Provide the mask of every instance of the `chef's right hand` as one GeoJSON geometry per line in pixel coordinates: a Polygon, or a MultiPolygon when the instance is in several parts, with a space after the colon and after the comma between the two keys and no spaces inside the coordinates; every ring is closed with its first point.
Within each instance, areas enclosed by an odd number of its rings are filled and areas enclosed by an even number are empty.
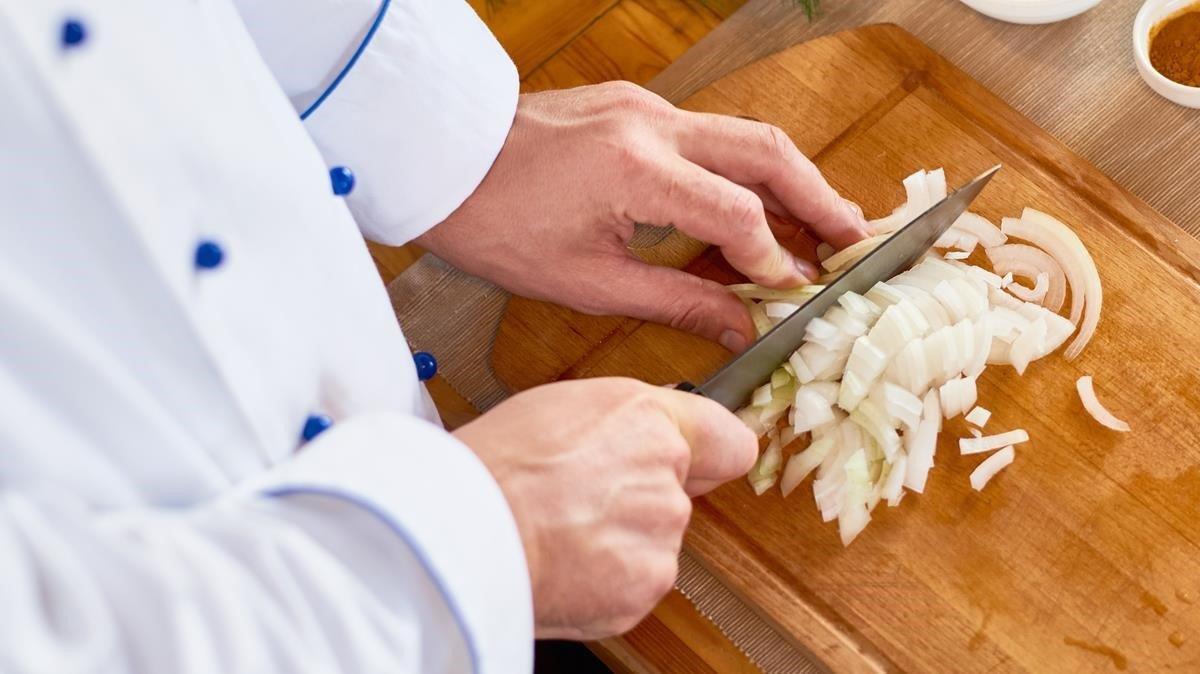
{"type": "Polygon", "coordinates": [[[453,434],[477,453],[496,479],[510,504],[522,537],[532,583],[537,638],[597,639],[626,631],[636,625],[673,586],[682,536],[691,512],[690,498],[749,471],[757,455],[757,438],[733,414],[704,397],[617,378],[559,382],[516,395],[453,434]]]}

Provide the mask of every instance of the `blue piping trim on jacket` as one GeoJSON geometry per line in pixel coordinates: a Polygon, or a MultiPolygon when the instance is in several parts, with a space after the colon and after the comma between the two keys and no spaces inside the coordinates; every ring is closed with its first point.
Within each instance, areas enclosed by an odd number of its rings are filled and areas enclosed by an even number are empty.
{"type": "Polygon", "coordinates": [[[314,102],[300,114],[300,119],[305,120],[329,97],[347,75],[367,48],[384,19],[391,0],[382,0],[380,7],[371,25],[357,49],[351,56],[346,64],[330,84],[314,102]]]}
{"type": "Polygon", "coordinates": [[[292,486],[273,489],[263,492],[266,497],[279,498],[296,495],[313,495],[330,497],[348,502],[361,508],[377,518],[407,545],[431,579],[437,590],[443,597],[466,642],[472,666],[471,672],[480,672],[480,663],[478,650],[461,610],[431,562],[409,532],[400,524],[373,503],[355,494],[332,488],[317,486],[292,486]]]}

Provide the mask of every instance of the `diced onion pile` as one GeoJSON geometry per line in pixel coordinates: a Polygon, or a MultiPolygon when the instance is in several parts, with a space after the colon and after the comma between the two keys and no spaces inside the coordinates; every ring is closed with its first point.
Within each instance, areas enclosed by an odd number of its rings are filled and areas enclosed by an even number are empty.
{"type": "MultiPolygon", "coordinates": [[[[1078,237],[1068,227],[1045,213],[1026,208],[1020,218],[1005,218],[1000,229],[978,214],[965,213],[934,247],[951,250],[940,257],[933,251],[915,266],[863,294],[846,293],[824,315],[809,322],[803,345],[752,396],[751,404],[737,413],[767,444],[747,478],[759,495],[778,482],[785,497],[813,473],[812,492],[824,522],[837,520],[843,544],[847,545],[864,529],[879,501],[896,507],[907,490],[922,494],[934,459],[943,420],[965,415],[967,422],[982,429],[992,414],[977,405],[977,379],[988,365],[1009,365],[1022,375],[1031,363],[1052,353],[1075,334],[1066,357],[1076,358],[1093,335],[1100,316],[1101,284],[1095,264],[1078,237]],[[979,247],[992,263],[993,271],[962,262],[979,247]],[[1069,290],[1070,318],[1058,315],[1069,290]],[[1029,286],[1017,284],[1016,276],[1029,281],[1029,286]]],[[[825,246],[818,253],[829,280],[846,270],[896,230],[946,196],[945,174],[941,170],[916,172],[903,181],[908,201],[887,217],[872,222],[879,235],[837,252],[825,246]]],[[[731,287],[746,302],[760,334],[765,333],[824,287],[816,285],[783,292],[746,284],[731,287]]],[[[1013,429],[986,436],[972,427],[973,437],[960,439],[961,454],[988,454],[971,475],[971,486],[978,490],[1015,458],[1014,446],[1030,439],[1024,430],[1013,429]]],[[[1078,389],[1089,412],[1112,428],[1121,425],[1094,400],[1089,380],[1078,389]]]]}

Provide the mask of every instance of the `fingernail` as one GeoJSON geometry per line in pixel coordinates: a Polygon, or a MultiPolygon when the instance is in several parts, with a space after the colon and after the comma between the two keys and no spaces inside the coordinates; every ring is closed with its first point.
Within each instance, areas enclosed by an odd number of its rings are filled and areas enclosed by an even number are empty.
{"type": "Polygon", "coordinates": [[[810,282],[815,282],[820,275],[819,271],[814,264],[802,258],[796,257],[794,259],[797,270],[810,282]]]}
{"type": "Polygon", "coordinates": [[[718,341],[719,344],[728,350],[734,353],[739,353],[746,349],[747,343],[744,337],[738,332],[729,328],[720,334],[718,341]]]}

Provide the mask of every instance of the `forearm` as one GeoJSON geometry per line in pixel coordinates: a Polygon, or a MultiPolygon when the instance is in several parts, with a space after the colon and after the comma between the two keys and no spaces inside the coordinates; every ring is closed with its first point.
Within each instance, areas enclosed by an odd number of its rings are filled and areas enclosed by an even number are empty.
{"type": "Polygon", "coordinates": [[[139,508],[95,514],[62,499],[11,492],[0,497],[0,618],[0,671],[256,672],[469,671],[519,671],[530,667],[531,624],[528,581],[519,538],[499,490],[473,454],[437,429],[397,414],[342,423],[305,448],[296,460],[208,504],[185,510],[139,508]],[[486,553],[491,563],[484,569],[471,562],[486,553]],[[430,481],[429,474],[448,476],[441,482],[430,481]]]}

